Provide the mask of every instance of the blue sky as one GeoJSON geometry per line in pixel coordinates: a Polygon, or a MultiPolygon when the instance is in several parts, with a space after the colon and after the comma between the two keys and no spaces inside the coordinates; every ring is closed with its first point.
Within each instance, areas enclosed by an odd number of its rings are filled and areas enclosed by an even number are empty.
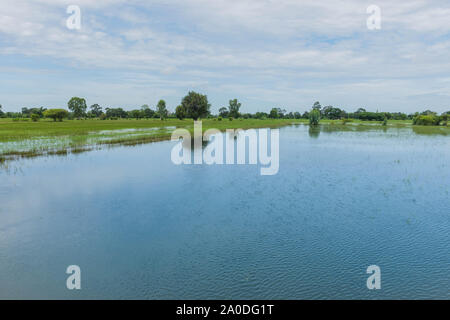
{"type": "Polygon", "coordinates": [[[277,0],[159,0],[153,1],[89,0],[1,0],[0,5],[0,100],[4,110],[14,111],[24,107],[65,107],[72,96],[86,97],[88,105],[98,103],[104,107],[137,108],[144,104],[155,106],[159,99],[165,99],[170,110],[174,110],[188,90],[194,90],[207,94],[214,113],[230,99],[237,98],[243,103],[243,112],[269,111],[273,106],[303,112],[318,100],[324,105],[332,105],[352,111],[362,106],[370,110],[411,112],[428,109],[442,112],[450,109],[450,3],[446,1],[372,1],[350,0],[345,1],[277,0]],[[66,27],[67,5],[78,5],[81,10],[81,30],[70,30],[66,27]],[[381,30],[368,30],[366,23],[368,6],[374,4],[381,8],[381,30]]]}

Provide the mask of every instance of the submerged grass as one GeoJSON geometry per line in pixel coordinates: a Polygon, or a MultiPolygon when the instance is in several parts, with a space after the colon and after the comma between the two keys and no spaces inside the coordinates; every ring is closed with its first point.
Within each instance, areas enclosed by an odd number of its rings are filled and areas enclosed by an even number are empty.
{"type": "MultiPolygon", "coordinates": [[[[192,132],[194,127],[192,120],[186,120],[170,119],[162,121],[158,119],[140,120],[68,120],[61,122],[46,121],[34,122],[14,122],[10,119],[0,119],[0,159],[28,158],[44,155],[64,155],[89,151],[95,146],[110,145],[125,145],[129,146],[170,139],[172,131],[178,128],[184,128],[192,132]]],[[[242,128],[243,129],[267,127],[275,127],[304,122],[300,120],[285,119],[277,120],[237,119],[233,121],[212,119],[206,119],[202,121],[203,131],[213,128],[221,130],[242,128]]]]}
{"type": "MultiPolygon", "coordinates": [[[[62,156],[70,153],[74,154],[89,151],[96,147],[122,145],[130,146],[170,139],[172,131],[178,128],[184,128],[193,133],[194,126],[192,119],[186,120],[170,119],[162,121],[158,119],[138,120],[125,119],[121,120],[68,120],[61,122],[56,122],[44,120],[37,122],[15,122],[10,119],[0,119],[0,161],[21,158],[29,158],[44,155],[62,156]]],[[[231,129],[272,128],[295,124],[307,124],[307,119],[235,119],[231,121],[224,119],[220,121],[216,119],[203,119],[202,124],[203,131],[213,128],[223,131],[231,129]]],[[[321,131],[364,131],[374,129],[386,130],[379,121],[361,121],[355,120],[345,123],[341,120],[321,120],[321,131]]],[[[440,134],[446,135],[450,134],[450,127],[432,127],[412,126],[411,121],[389,121],[388,127],[393,128],[411,127],[416,134],[440,134]]]]}

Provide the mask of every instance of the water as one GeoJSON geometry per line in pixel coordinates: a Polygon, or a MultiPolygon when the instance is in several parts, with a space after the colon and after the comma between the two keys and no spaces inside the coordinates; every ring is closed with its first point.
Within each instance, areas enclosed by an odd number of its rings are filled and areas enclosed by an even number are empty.
{"type": "Polygon", "coordinates": [[[43,157],[14,163],[9,171],[0,171],[0,298],[123,299],[393,299],[450,298],[450,136],[443,134],[426,135],[414,133],[411,128],[382,130],[374,128],[344,130],[327,126],[311,131],[306,125],[280,128],[280,170],[276,176],[261,176],[257,165],[206,166],[174,166],[170,160],[171,142],[162,142],[132,147],[119,147],[63,157],[43,157]],[[80,265],[82,290],[66,290],[66,268],[70,265],[80,265]],[[368,290],[366,268],[374,264],[381,267],[381,290],[368,290]]]}

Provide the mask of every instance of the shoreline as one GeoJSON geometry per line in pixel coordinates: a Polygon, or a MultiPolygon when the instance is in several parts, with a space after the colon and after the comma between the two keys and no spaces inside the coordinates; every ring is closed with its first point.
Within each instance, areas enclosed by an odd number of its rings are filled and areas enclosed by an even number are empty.
{"type": "MultiPolygon", "coordinates": [[[[49,121],[22,123],[1,120],[0,125],[0,164],[16,160],[48,156],[64,156],[98,150],[104,147],[131,146],[170,140],[172,132],[177,128],[184,128],[193,133],[193,120],[187,120],[108,120],[68,120],[61,123],[49,121]],[[14,136],[15,131],[20,134],[14,136]]],[[[392,121],[385,127],[380,122],[372,121],[352,121],[344,124],[341,120],[321,120],[319,127],[325,131],[333,130],[340,131],[349,131],[384,130],[396,128],[411,128],[416,134],[439,134],[450,135],[450,127],[438,126],[413,126],[411,121],[392,121]]],[[[202,131],[214,128],[223,132],[227,129],[251,129],[284,127],[294,125],[310,125],[306,119],[273,119],[269,120],[237,119],[230,121],[226,119],[219,121],[215,119],[204,119],[202,131]]]]}

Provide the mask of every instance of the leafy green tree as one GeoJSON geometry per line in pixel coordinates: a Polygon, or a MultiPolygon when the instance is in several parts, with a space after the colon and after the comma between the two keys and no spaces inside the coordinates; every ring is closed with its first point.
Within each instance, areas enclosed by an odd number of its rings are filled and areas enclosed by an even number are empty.
{"type": "Polygon", "coordinates": [[[126,111],[125,111],[121,108],[106,108],[106,117],[109,118],[127,118],[128,115],[126,111]]]}
{"type": "Polygon", "coordinates": [[[345,117],[345,111],[341,110],[340,108],[336,108],[332,106],[327,106],[323,108],[321,113],[324,118],[335,120],[340,118],[345,117]]]}
{"type": "Polygon", "coordinates": [[[153,118],[155,115],[155,111],[150,108],[147,104],[145,104],[141,106],[141,109],[145,118],[150,119],[148,118],[153,118]]]}
{"type": "Polygon", "coordinates": [[[157,105],[157,112],[161,120],[163,120],[167,117],[168,113],[168,111],[166,107],[166,104],[164,100],[160,100],[157,105]]]}
{"type": "Polygon", "coordinates": [[[365,108],[358,108],[358,109],[355,113],[359,114],[357,113],[363,113],[367,112],[365,108]]]}
{"type": "Polygon", "coordinates": [[[316,101],[313,105],[312,109],[314,110],[318,110],[320,112],[322,107],[319,101],[316,101]]]}
{"type": "Polygon", "coordinates": [[[241,107],[241,103],[239,103],[237,99],[234,99],[229,101],[229,116],[235,118],[239,118],[239,110],[241,107]]]}
{"type": "Polygon", "coordinates": [[[224,107],[223,107],[219,109],[219,115],[222,117],[228,117],[229,113],[228,109],[224,107]]]}
{"type": "Polygon", "coordinates": [[[196,120],[203,117],[207,117],[210,112],[210,105],[208,102],[207,96],[202,94],[191,91],[188,95],[183,98],[181,105],[185,108],[186,112],[186,117],[196,120]]]}
{"type": "Polygon", "coordinates": [[[133,110],[129,112],[129,117],[132,118],[138,119],[138,120],[144,117],[144,113],[140,110],[136,109],[137,110],[133,110]]]}
{"type": "Polygon", "coordinates": [[[51,118],[55,121],[63,121],[63,119],[68,117],[69,116],[69,112],[67,110],[63,109],[49,109],[44,112],[44,116],[47,118],[51,118]]]}
{"type": "Polygon", "coordinates": [[[38,114],[34,113],[32,115],[31,113],[31,117],[30,115],[32,121],[35,122],[39,121],[40,120],[40,116],[38,114]]]}
{"type": "Polygon", "coordinates": [[[95,116],[96,117],[100,117],[103,112],[101,106],[97,104],[94,104],[90,106],[90,110],[91,114],[95,116]]]}
{"type": "Polygon", "coordinates": [[[264,112],[256,112],[255,114],[255,118],[258,119],[267,119],[269,116],[270,115],[264,112]]]}
{"type": "Polygon", "coordinates": [[[285,113],[286,113],[286,110],[279,108],[272,108],[269,114],[269,118],[270,118],[274,119],[283,118],[285,113]]]}
{"type": "Polygon", "coordinates": [[[439,116],[437,116],[434,114],[430,114],[428,115],[418,115],[413,118],[413,125],[422,125],[426,126],[439,125],[441,120],[439,116]]]}
{"type": "Polygon", "coordinates": [[[186,112],[185,108],[181,105],[179,105],[178,107],[177,105],[175,112],[176,116],[179,120],[183,120],[186,116],[186,112]]]}
{"type": "Polygon", "coordinates": [[[269,118],[273,119],[277,119],[279,115],[278,114],[277,108],[272,108],[269,114],[269,118]]]}
{"type": "Polygon", "coordinates": [[[80,119],[80,118],[85,116],[87,107],[86,102],[84,98],[74,97],[73,97],[68,101],[68,106],[69,110],[73,112],[74,117],[80,119]]]}
{"type": "Polygon", "coordinates": [[[4,116],[4,112],[2,110],[2,106],[0,103],[0,117],[3,117],[4,116]]]}
{"type": "Polygon", "coordinates": [[[429,110],[427,110],[423,112],[422,111],[421,115],[428,115],[426,116],[431,115],[435,115],[433,116],[437,115],[437,113],[433,111],[429,110]]]}
{"type": "Polygon", "coordinates": [[[310,125],[311,125],[315,126],[319,124],[320,120],[320,113],[319,109],[313,109],[309,114],[309,121],[310,125]]]}

